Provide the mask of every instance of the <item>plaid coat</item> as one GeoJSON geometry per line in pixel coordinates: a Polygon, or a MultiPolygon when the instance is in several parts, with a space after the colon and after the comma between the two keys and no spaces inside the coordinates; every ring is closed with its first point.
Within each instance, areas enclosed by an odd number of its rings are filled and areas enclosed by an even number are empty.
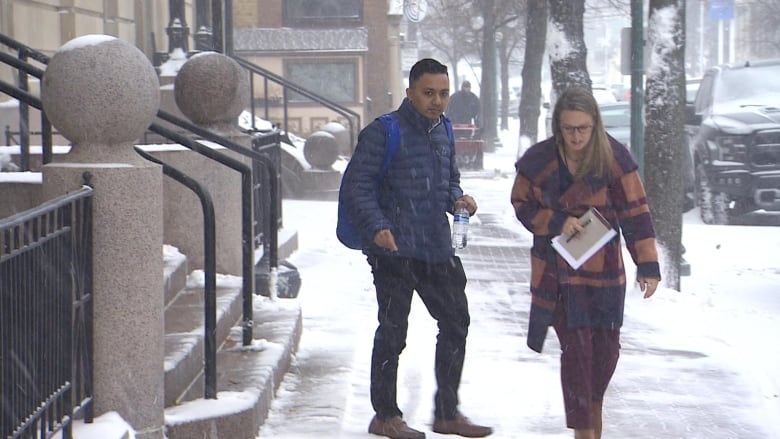
{"type": "Polygon", "coordinates": [[[638,166],[625,146],[610,138],[614,156],[610,176],[601,178],[590,175],[575,181],[565,192],[561,192],[560,166],[554,139],[550,138],[531,147],[516,163],[516,175],[511,194],[511,201],[517,217],[534,236],[531,252],[531,289],[532,297],[527,344],[532,349],[540,353],[557,303],[563,303],[569,326],[614,329],[622,327],[626,284],[626,276],[622,257],[620,233],[575,271],[551,246],[551,238],[561,233],[562,225],[568,216],[581,216],[591,206],[596,207],[616,230],[620,230],[638,270],[638,275],[660,278],[654,230],[645,192],[637,171],[638,166]]]}

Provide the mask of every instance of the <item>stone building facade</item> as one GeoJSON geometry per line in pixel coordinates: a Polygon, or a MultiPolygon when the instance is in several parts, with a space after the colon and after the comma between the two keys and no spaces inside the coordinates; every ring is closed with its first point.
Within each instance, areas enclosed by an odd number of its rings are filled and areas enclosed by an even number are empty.
{"type": "MultiPolygon", "coordinates": [[[[397,108],[405,94],[400,59],[402,0],[335,0],[321,1],[299,0],[232,0],[233,49],[235,54],[359,114],[364,125],[378,115],[397,108]]],[[[67,41],[87,34],[107,34],[134,44],[157,65],[170,50],[168,29],[171,25],[169,8],[175,3],[183,5],[185,30],[190,51],[196,47],[194,39],[199,28],[197,8],[211,9],[213,0],[80,0],[2,0],[0,4],[0,32],[50,56],[67,41]]],[[[340,121],[337,115],[294,93],[288,99],[290,130],[305,136],[330,121],[340,121]]],[[[281,86],[272,83],[266,91],[262,84],[254,84],[253,97],[258,102],[280,100],[281,86]]],[[[272,107],[269,118],[276,123],[282,118],[281,106],[272,107]]],[[[10,72],[0,69],[0,79],[14,81],[10,72]]]]}

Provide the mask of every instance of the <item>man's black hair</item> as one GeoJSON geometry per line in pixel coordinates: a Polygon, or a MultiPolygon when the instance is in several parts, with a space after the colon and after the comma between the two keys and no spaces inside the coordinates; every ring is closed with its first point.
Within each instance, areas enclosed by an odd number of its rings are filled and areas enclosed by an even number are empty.
{"type": "Polygon", "coordinates": [[[424,58],[414,64],[410,71],[409,78],[409,87],[412,87],[415,81],[419,79],[422,75],[427,73],[432,74],[448,74],[448,70],[447,67],[436,60],[429,58],[424,58]]]}

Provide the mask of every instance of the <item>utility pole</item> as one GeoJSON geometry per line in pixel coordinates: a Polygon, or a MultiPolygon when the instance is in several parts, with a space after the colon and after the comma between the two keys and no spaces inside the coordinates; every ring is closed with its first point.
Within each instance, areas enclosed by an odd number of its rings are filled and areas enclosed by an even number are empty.
{"type": "Polygon", "coordinates": [[[631,31],[631,150],[638,165],[640,176],[644,179],[644,126],[643,119],[644,89],[644,68],[643,64],[644,54],[643,0],[631,0],[631,20],[632,24],[631,31]]]}

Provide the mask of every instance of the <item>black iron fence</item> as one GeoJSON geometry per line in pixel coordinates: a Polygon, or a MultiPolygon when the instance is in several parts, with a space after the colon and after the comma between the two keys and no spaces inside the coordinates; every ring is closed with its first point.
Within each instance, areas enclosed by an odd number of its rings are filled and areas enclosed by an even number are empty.
{"type": "Polygon", "coordinates": [[[0,438],[44,438],[62,430],[64,438],[72,438],[72,419],[82,417],[88,422],[92,422],[92,354],[93,350],[92,253],[92,188],[86,187],[0,221],[0,438]]]}

